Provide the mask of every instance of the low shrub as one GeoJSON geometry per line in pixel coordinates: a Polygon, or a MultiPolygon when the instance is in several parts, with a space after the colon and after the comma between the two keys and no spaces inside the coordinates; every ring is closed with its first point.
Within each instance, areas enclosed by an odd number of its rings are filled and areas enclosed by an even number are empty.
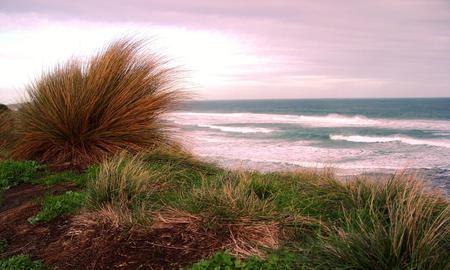
{"type": "Polygon", "coordinates": [[[48,269],[41,261],[37,260],[32,260],[30,256],[26,255],[19,255],[4,259],[0,259],[0,269],[9,270],[46,270],[48,269]]]}
{"type": "Polygon", "coordinates": [[[51,220],[64,214],[73,214],[77,212],[84,204],[85,200],[85,196],[82,192],[78,192],[69,191],[61,195],[51,195],[44,198],[42,205],[42,210],[35,216],[29,219],[29,221],[32,225],[38,222],[47,222],[51,220]]]}

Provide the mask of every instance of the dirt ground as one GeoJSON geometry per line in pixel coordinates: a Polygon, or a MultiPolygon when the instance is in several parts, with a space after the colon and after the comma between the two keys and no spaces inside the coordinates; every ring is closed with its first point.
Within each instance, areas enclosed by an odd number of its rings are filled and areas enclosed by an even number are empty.
{"type": "Polygon", "coordinates": [[[106,222],[78,222],[72,217],[61,217],[47,223],[30,224],[27,219],[37,214],[40,210],[39,199],[46,194],[60,194],[68,190],[77,190],[75,185],[59,185],[49,188],[44,186],[23,184],[7,191],[0,209],[0,239],[6,240],[8,244],[7,250],[0,254],[0,258],[4,258],[19,254],[29,254],[34,259],[39,259],[54,269],[178,269],[189,265],[216,252],[222,246],[217,236],[210,236],[200,231],[194,232],[184,224],[176,224],[172,226],[156,228],[146,231],[120,228],[106,222]]]}

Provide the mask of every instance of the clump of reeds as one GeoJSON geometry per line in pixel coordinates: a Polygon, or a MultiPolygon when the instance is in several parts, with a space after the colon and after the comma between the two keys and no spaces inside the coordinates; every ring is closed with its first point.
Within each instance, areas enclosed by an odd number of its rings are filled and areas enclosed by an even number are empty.
{"type": "Polygon", "coordinates": [[[95,177],[89,180],[86,187],[86,203],[89,209],[100,209],[105,213],[114,213],[110,215],[115,222],[124,225],[149,221],[150,216],[148,212],[150,206],[147,197],[156,192],[164,185],[159,181],[163,172],[149,171],[139,155],[133,156],[128,156],[122,154],[116,157],[103,161],[97,169],[95,177]]]}
{"type": "Polygon", "coordinates": [[[335,229],[335,233],[326,238],[321,242],[316,263],[325,267],[352,269],[448,269],[450,265],[449,257],[450,253],[450,207],[448,201],[440,195],[432,193],[424,186],[423,182],[407,175],[400,174],[394,176],[389,179],[376,181],[368,179],[362,179],[346,184],[351,203],[344,213],[343,224],[335,229]]]}
{"type": "Polygon", "coordinates": [[[14,123],[14,117],[13,113],[6,105],[0,104],[0,161],[8,156],[12,146],[13,146],[15,138],[14,123]]]}
{"type": "Polygon", "coordinates": [[[161,119],[162,115],[172,109],[184,96],[177,86],[176,72],[167,66],[161,58],[146,52],[142,42],[129,40],[119,40],[85,62],[76,59],[58,66],[27,87],[28,101],[22,105],[17,114],[19,124],[17,125],[18,140],[13,152],[14,158],[31,159],[54,165],[83,168],[92,163],[102,161],[109,155],[124,151],[131,153],[137,153],[165,145],[174,144],[167,131],[167,124],[161,119]]]}

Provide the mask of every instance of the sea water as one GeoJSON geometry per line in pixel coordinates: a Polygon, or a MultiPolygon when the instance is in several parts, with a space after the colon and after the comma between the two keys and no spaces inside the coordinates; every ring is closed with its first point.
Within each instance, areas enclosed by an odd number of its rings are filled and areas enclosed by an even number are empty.
{"type": "Polygon", "coordinates": [[[391,173],[404,170],[413,171],[426,178],[432,179],[434,184],[450,191],[450,98],[438,98],[434,99],[313,99],[291,100],[245,100],[223,101],[193,101],[185,104],[177,111],[168,116],[179,131],[183,144],[195,154],[207,160],[216,162],[224,166],[267,171],[293,169],[301,167],[312,167],[316,168],[333,167],[338,175],[348,175],[366,173],[391,173]]]}

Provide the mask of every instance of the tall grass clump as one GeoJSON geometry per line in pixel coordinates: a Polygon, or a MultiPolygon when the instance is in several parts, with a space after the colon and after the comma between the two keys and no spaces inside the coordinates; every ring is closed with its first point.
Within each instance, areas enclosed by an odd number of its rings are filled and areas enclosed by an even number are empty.
{"type": "Polygon", "coordinates": [[[13,113],[6,105],[0,104],[0,160],[7,158],[11,149],[14,143],[15,136],[14,127],[14,117],[13,113]]]}
{"type": "Polygon", "coordinates": [[[377,182],[364,179],[347,184],[348,193],[352,199],[353,206],[346,210],[344,221],[342,225],[336,229],[334,234],[325,239],[319,244],[318,255],[316,263],[326,269],[332,268],[347,269],[450,269],[450,208],[447,200],[441,196],[428,191],[422,182],[406,175],[397,175],[387,180],[377,182]]]}
{"type": "Polygon", "coordinates": [[[95,177],[87,181],[86,192],[86,201],[88,208],[95,209],[106,209],[119,220],[124,223],[131,223],[143,221],[147,218],[147,211],[151,205],[148,205],[147,197],[158,191],[160,187],[159,179],[161,179],[161,175],[157,172],[148,170],[146,165],[140,155],[131,156],[122,155],[103,161],[98,168],[95,177]]]}
{"type": "Polygon", "coordinates": [[[146,53],[143,42],[123,39],[113,43],[87,61],[73,60],[58,66],[43,75],[26,89],[29,99],[17,112],[18,124],[17,128],[18,140],[13,151],[13,157],[21,159],[31,159],[58,166],[79,167],[83,168],[92,163],[104,160],[106,156],[124,151],[131,153],[144,152],[157,146],[173,144],[167,131],[167,125],[160,116],[172,109],[184,96],[177,86],[176,73],[173,68],[169,68],[160,57],[146,53]]]}

